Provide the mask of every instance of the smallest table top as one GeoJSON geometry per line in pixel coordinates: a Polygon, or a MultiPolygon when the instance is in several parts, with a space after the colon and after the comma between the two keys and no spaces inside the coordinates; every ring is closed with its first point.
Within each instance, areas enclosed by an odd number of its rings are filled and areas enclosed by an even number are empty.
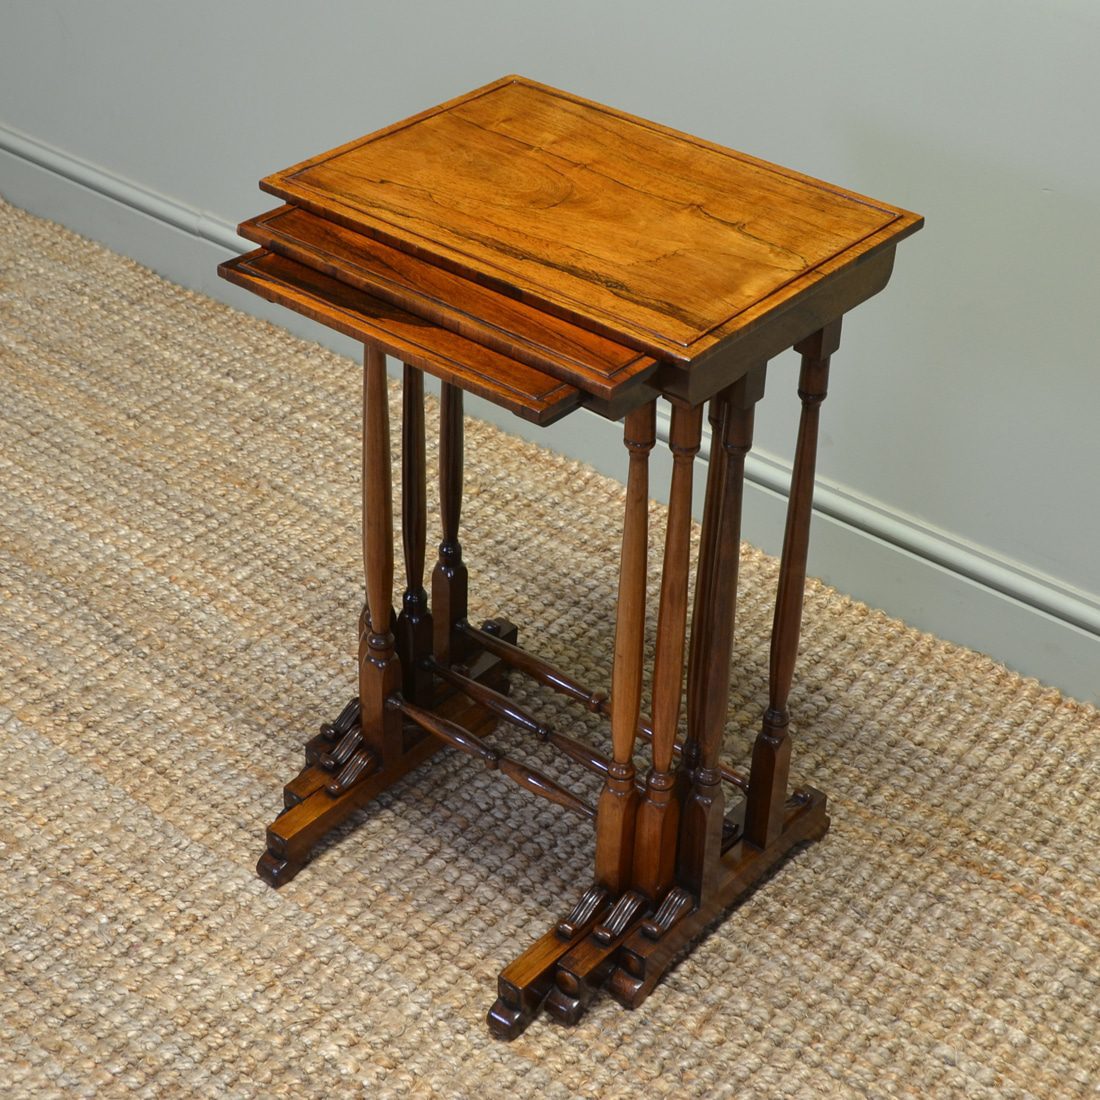
{"type": "Polygon", "coordinates": [[[920,228],[920,216],[519,77],[506,78],[266,178],[260,186],[294,205],[662,360],[687,365],[756,322],[812,292],[821,281],[843,272],[920,228]]]}

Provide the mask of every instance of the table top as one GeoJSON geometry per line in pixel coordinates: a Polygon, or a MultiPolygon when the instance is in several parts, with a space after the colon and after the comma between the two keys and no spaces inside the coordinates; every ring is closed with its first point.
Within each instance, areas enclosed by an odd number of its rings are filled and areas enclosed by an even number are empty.
{"type": "Polygon", "coordinates": [[[263,179],[260,187],[307,211],[596,333],[667,361],[687,365],[750,325],[810,293],[820,281],[836,276],[920,228],[919,215],[513,75],[263,179]]]}
{"type": "Polygon", "coordinates": [[[364,292],[573,385],[614,408],[619,396],[657,370],[656,360],[595,333],[454,274],[445,269],[296,207],[284,206],[241,223],[239,233],[264,248],[314,268],[364,292]]]}

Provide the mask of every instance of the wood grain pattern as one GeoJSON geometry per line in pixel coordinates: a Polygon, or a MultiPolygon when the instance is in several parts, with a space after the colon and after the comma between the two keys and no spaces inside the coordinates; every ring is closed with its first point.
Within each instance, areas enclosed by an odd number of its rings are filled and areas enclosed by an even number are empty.
{"type": "Polygon", "coordinates": [[[921,226],[919,216],[516,76],[263,179],[260,187],[306,209],[655,355],[686,362],[736,329],[737,315],[766,299],[774,309],[823,265],[895,242],[921,226]]]}
{"type": "Polygon", "coordinates": [[[307,745],[307,768],[285,790],[286,812],[272,825],[259,873],[276,885],[292,877],[322,833],[444,744],[477,758],[524,789],[597,823],[595,874],[574,909],[503,973],[488,1021],[496,1036],[514,1038],[545,1002],[548,1015],[574,1024],[605,979],[620,1002],[634,1008],[705,927],[798,845],[828,829],[824,796],[808,787],[789,791],[788,700],[797,657],[820,407],[843,315],[887,285],[898,241],[922,227],[916,214],[519,77],[508,77],[266,178],[260,186],[291,204],[244,222],[240,232],[264,247],[221,266],[223,277],[366,343],[363,473],[367,606],[360,619],[360,697],[307,745]],[[517,628],[501,619],[474,628],[467,620],[467,575],[458,534],[463,496],[463,391],[478,394],[541,425],[584,405],[625,424],[630,461],[610,699],[516,645],[517,628]],[[792,346],[802,354],[802,410],[773,628],[768,703],[748,777],[720,764],[736,593],[744,464],[768,359],[792,346]],[[640,711],[647,566],[647,462],[658,395],[671,401],[673,469],[655,650],[652,724],[640,711]],[[611,719],[611,758],[553,729],[507,696],[513,669],[611,719]],[[480,734],[501,717],[605,778],[597,812],[556,781],[489,744],[480,734]],[[439,450],[442,539],[432,581],[433,637],[423,587],[426,530],[422,370],[442,379],[439,450]],[[687,738],[678,744],[689,583],[691,486],[704,402],[712,399],[713,440],[688,669],[687,738]],[[391,610],[394,565],[385,353],[406,363],[402,439],[402,510],[407,586],[400,619],[391,610]],[[643,782],[633,767],[638,735],[651,742],[652,766],[643,782]],[[746,794],[726,810],[723,782],[746,794]],[[455,705],[469,710],[475,722],[456,721],[455,705]]]}
{"type": "Polygon", "coordinates": [[[367,608],[359,641],[359,678],[362,740],[386,770],[403,754],[401,720],[386,708],[387,697],[401,687],[402,669],[395,649],[393,599],[394,541],[389,416],[385,355],[375,346],[365,346],[362,400],[362,547],[367,608]]]}
{"type": "Polygon", "coordinates": [[[237,231],[248,240],[315,269],[514,359],[570,383],[603,400],[611,401],[625,388],[651,375],[658,365],[655,359],[432,264],[299,208],[284,206],[243,222],[237,231]]]}
{"type": "Polygon", "coordinates": [[[431,711],[407,702],[398,694],[392,694],[387,701],[387,706],[403,715],[427,732],[439,738],[455,749],[480,759],[488,769],[498,771],[526,790],[582,817],[590,819],[595,817],[595,811],[570,791],[534,768],[501,753],[475,734],[456,723],[443,718],[431,711]]]}
{"type": "Polygon", "coordinates": [[[232,282],[354,338],[379,347],[384,352],[499,405],[532,422],[545,425],[567,414],[581,404],[582,393],[575,387],[371,296],[302,264],[260,249],[219,265],[219,275],[232,282]]]}
{"type": "Polygon", "coordinates": [[[719,755],[728,709],[731,654],[737,595],[745,456],[751,448],[755,405],[764,393],[766,364],[758,364],[711,403],[712,445],[693,615],[688,676],[686,753],[692,760],[693,783],[682,808],[678,858],[678,880],[700,900],[707,899],[716,886],[723,836],[724,808],[719,755]]]}
{"type": "Polygon", "coordinates": [[[381,636],[389,634],[392,623],[392,597],[394,562],[390,441],[385,356],[375,348],[368,346],[365,350],[363,401],[362,489],[363,501],[362,544],[369,627],[373,634],[381,636]]]}

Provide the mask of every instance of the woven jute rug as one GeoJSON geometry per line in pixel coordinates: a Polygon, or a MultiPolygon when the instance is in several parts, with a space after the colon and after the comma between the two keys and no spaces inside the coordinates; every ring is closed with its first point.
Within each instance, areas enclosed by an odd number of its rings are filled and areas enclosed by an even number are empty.
{"type": "MultiPolygon", "coordinates": [[[[362,601],[358,527],[359,365],[180,288],[58,227],[0,205],[0,627],[2,727],[0,1090],[4,1096],[291,1097],[1081,1096],[1098,1094],[1100,986],[1097,789],[1100,718],[1095,710],[811,582],[793,708],[796,777],[828,792],[833,825],[825,840],[795,856],[688,956],[636,1013],[601,999],[573,1031],[540,1020],[512,1045],[492,1041],[483,1022],[499,971],[570,904],[591,860],[592,831],[452,752],[443,753],[358,815],[289,886],[276,893],[254,875],[264,829],[301,760],[300,745],[354,693],[354,626],[362,601]]],[[[608,681],[622,488],[587,468],[470,421],[463,531],[477,615],[503,614],[520,624],[522,639],[593,687],[608,681]]],[[[743,763],[763,705],[775,561],[745,546],[726,759],[743,763]]],[[[560,700],[516,682],[518,697],[560,728],[601,744],[606,731],[560,700]]],[[[498,731],[493,739],[559,777],[561,763],[521,735],[498,731]]],[[[653,506],[655,562],[664,512],[653,506]]],[[[594,797],[592,779],[567,779],[594,797]]]]}

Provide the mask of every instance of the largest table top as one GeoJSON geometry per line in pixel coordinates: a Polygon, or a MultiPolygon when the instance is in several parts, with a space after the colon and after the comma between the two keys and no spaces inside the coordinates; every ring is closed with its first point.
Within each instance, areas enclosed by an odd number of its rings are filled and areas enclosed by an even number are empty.
{"type": "Polygon", "coordinates": [[[514,75],[265,178],[261,187],[303,208],[665,360],[689,362],[762,312],[772,311],[824,278],[897,241],[920,226],[920,216],[514,75]]]}

